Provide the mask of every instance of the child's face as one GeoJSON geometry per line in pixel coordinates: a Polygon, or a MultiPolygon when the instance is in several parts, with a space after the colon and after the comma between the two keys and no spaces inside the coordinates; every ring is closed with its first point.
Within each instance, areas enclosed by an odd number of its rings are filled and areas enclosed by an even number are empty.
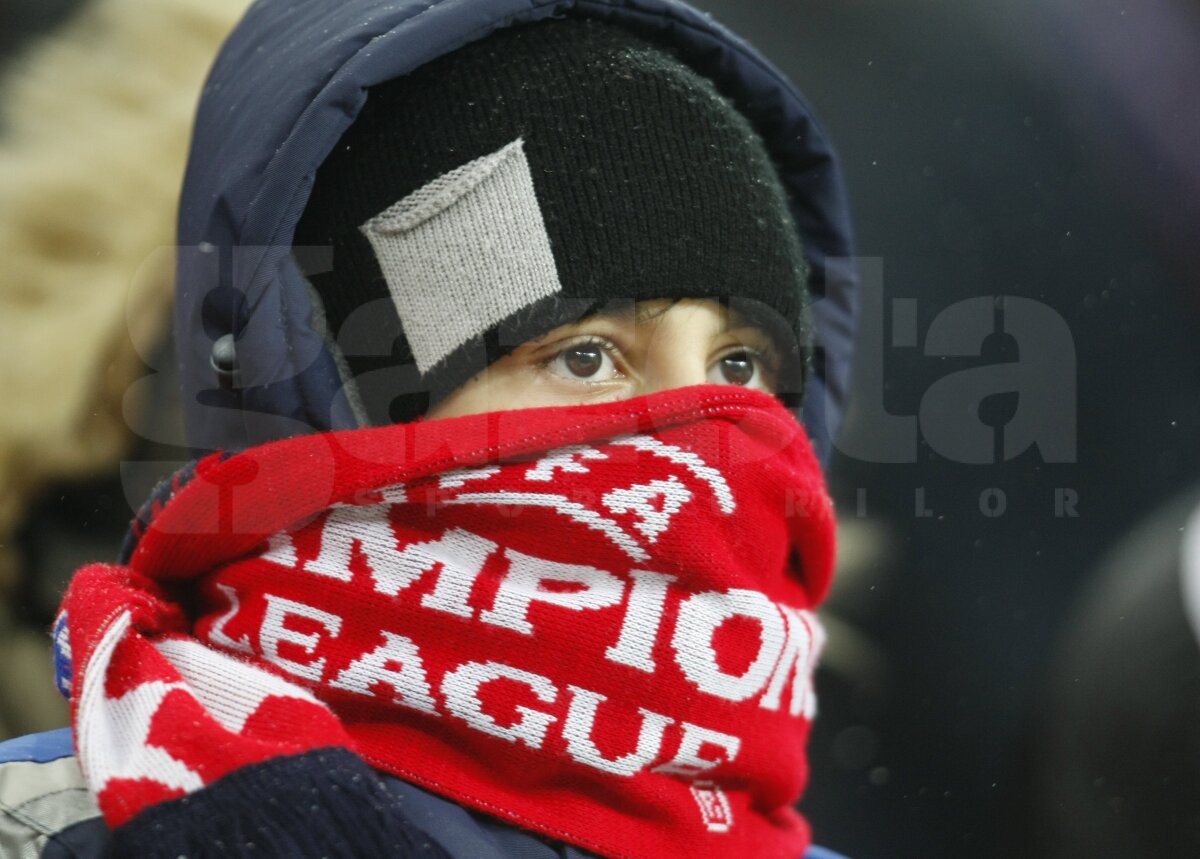
{"type": "Polygon", "coordinates": [[[773,393],[780,368],[779,351],[770,335],[714,301],[705,299],[641,301],[620,312],[596,314],[527,342],[477,375],[428,412],[430,419],[521,408],[570,405],[614,401],[674,388],[707,383],[736,385],[773,393]]]}

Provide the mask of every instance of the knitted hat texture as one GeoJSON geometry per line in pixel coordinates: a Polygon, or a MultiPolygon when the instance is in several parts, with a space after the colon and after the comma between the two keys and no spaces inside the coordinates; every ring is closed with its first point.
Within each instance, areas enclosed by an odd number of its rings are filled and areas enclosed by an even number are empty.
{"type": "MultiPolygon", "coordinates": [[[[459,49],[406,76],[373,88],[361,113],[319,170],[295,239],[298,257],[324,308],[326,327],[368,421],[377,424],[410,420],[521,343],[615,303],[661,298],[716,298],[774,332],[791,364],[800,369],[810,341],[806,308],[807,266],[777,173],[759,137],[741,113],[706,80],[663,49],[610,23],[569,18],[510,28],[459,49]]],[[[798,371],[780,394],[797,395],[802,382],[798,371]]]]}

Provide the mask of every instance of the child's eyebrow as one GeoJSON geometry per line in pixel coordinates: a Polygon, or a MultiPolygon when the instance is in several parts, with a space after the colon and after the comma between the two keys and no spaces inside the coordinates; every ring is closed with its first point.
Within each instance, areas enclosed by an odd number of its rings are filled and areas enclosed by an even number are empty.
{"type": "Polygon", "coordinates": [[[633,305],[614,311],[611,315],[623,317],[621,321],[624,321],[631,316],[635,325],[643,325],[665,313],[675,302],[668,302],[660,304],[644,304],[640,307],[633,305]]]}
{"type": "Polygon", "coordinates": [[[633,304],[623,304],[617,307],[610,307],[603,310],[588,314],[572,322],[565,323],[541,335],[530,339],[529,343],[536,344],[545,341],[555,330],[564,329],[571,329],[598,322],[607,322],[614,325],[621,325],[638,324],[656,315],[657,312],[644,309],[636,312],[633,304]]]}
{"type": "MultiPolygon", "coordinates": [[[[606,307],[572,322],[560,326],[556,329],[570,329],[597,323],[618,326],[643,326],[651,323],[675,305],[675,300],[623,303],[606,307]]],[[[770,311],[758,307],[752,302],[743,307],[730,307],[726,304],[720,331],[725,332],[747,328],[756,328],[769,338],[775,347],[782,347],[781,336],[786,337],[789,332],[781,331],[779,322],[770,311]]],[[[529,339],[529,344],[534,345],[544,342],[553,331],[529,339]]]]}
{"type": "Polygon", "coordinates": [[[779,315],[770,309],[753,302],[746,302],[734,307],[728,307],[728,316],[726,320],[726,330],[741,328],[756,328],[772,340],[775,346],[785,352],[791,351],[788,346],[795,344],[795,335],[779,315]]]}

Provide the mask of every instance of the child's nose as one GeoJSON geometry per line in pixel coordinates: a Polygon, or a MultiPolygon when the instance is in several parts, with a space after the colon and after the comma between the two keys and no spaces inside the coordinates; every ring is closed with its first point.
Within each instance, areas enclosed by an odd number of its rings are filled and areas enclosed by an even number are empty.
{"type": "Polygon", "coordinates": [[[694,355],[684,351],[661,356],[649,363],[643,376],[642,395],[683,387],[702,384],[707,381],[707,372],[702,355],[694,355]]]}

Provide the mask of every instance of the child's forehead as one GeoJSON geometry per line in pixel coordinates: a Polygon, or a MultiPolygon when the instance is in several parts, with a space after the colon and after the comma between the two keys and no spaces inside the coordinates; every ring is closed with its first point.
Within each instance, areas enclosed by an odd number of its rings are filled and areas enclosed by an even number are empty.
{"type": "Polygon", "coordinates": [[[579,325],[591,322],[607,322],[619,325],[640,327],[657,325],[669,313],[690,310],[707,311],[720,322],[722,329],[757,328],[775,338],[779,322],[772,321],[773,311],[757,302],[749,301],[741,302],[703,297],[690,298],[665,298],[641,300],[623,300],[611,302],[588,313],[572,324],[579,325]]]}
{"type": "Polygon", "coordinates": [[[788,329],[771,320],[771,311],[750,305],[743,308],[731,306],[727,300],[708,298],[673,298],[669,299],[625,300],[593,308],[576,320],[555,326],[525,341],[525,347],[535,348],[565,336],[593,333],[601,335],[622,333],[637,340],[656,336],[664,328],[672,330],[672,337],[708,338],[733,333],[739,338],[750,338],[761,347],[788,353],[791,335],[788,329]]]}

